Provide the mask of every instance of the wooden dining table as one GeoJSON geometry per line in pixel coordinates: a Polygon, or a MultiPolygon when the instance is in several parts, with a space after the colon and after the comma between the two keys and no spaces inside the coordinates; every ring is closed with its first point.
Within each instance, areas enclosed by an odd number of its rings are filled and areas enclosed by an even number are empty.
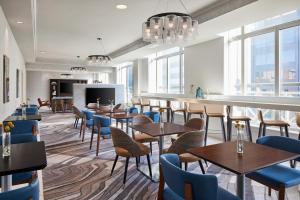
{"type": "Polygon", "coordinates": [[[110,115],[110,117],[116,120],[117,122],[117,120],[121,120],[125,119],[126,121],[126,132],[128,135],[129,131],[129,120],[133,118],[138,115],[140,114],[134,113],[117,113],[115,114],[110,115]]]}
{"type": "Polygon", "coordinates": [[[236,174],[237,176],[237,194],[241,200],[245,200],[245,175],[254,171],[277,164],[287,161],[292,160],[299,157],[299,154],[297,154],[277,149],[267,146],[249,142],[244,141],[245,148],[243,154],[238,154],[236,148],[236,141],[232,141],[234,142],[229,142],[212,145],[190,149],[188,151],[192,154],[198,157],[206,160],[212,163],[236,174]]]}
{"type": "MultiPolygon", "coordinates": [[[[185,133],[191,131],[196,131],[196,129],[190,128],[186,126],[178,124],[173,123],[165,122],[161,129],[161,123],[151,123],[136,125],[129,125],[130,129],[131,127],[132,129],[151,136],[154,137],[159,137],[159,156],[162,154],[164,146],[164,137],[170,135],[185,133]]],[[[156,182],[159,181],[159,165],[157,165],[157,170],[152,170],[153,172],[153,176],[152,180],[156,182]]],[[[151,179],[148,175],[148,174],[143,171],[145,170],[139,170],[146,176],[151,179]]]]}

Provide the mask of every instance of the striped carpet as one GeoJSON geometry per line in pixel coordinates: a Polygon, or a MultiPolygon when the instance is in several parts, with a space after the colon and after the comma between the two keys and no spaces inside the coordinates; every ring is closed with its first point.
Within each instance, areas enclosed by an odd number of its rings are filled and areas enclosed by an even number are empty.
{"type": "MultiPolygon", "coordinates": [[[[48,166],[43,171],[44,199],[78,199],[82,200],[87,199],[112,200],[112,199],[121,200],[129,200],[133,199],[138,200],[155,200],[157,195],[158,184],[152,182],[135,169],[135,159],[130,160],[128,171],[126,186],[122,184],[124,169],[124,159],[119,159],[112,177],[110,177],[110,172],[115,155],[112,146],[111,139],[101,140],[99,157],[95,156],[96,139],[94,139],[92,150],[89,149],[90,135],[90,130],[87,129],[85,142],[81,142],[79,135],[79,129],[72,128],[74,120],[72,114],[68,113],[64,114],[58,113],[54,114],[50,113],[42,113],[44,119],[40,123],[40,128],[41,140],[45,141],[46,146],[48,166]]],[[[235,194],[235,175],[214,165],[208,165],[207,173],[217,175],[220,186],[235,194]]],[[[273,190],[271,198],[267,196],[267,190],[264,186],[246,179],[246,200],[258,199],[269,200],[277,199],[277,195],[273,190]]],[[[296,187],[288,190],[286,199],[291,200],[300,200],[300,196],[296,187]]],[[[158,163],[158,152],[157,145],[154,145],[154,151],[151,157],[151,163],[158,163]]],[[[196,173],[200,173],[200,169],[197,163],[189,166],[188,170],[196,173]]],[[[141,165],[146,165],[146,159],[141,159],[141,165]]]]}

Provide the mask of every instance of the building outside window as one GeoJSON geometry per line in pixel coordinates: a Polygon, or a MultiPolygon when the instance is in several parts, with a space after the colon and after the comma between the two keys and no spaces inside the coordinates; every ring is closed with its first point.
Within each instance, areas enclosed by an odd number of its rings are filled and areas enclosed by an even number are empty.
{"type": "Polygon", "coordinates": [[[131,62],[127,62],[117,66],[117,83],[120,84],[124,85],[125,103],[126,103],[130,102],[133,95],[133,63],[131,62]]]}
{"type": "Polygon", "coordinates": [[[183,49],[179,48],[180,47],[176,47],[170,49],[153,54],[148,57],[148,89],[150,93],[157,93],[180,94],[184,94],[184,61],[183,63],[184,56],[183,49]]]}

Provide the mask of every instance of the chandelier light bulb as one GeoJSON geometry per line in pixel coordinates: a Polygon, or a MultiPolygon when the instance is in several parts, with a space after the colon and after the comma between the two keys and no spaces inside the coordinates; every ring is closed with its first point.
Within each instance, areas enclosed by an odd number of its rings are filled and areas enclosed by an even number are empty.
{"type": "Polygon", "coordinates": [[[186,22],[184,23],[183,23],[182,27],[183,29],[187,29],[188,26],[186,22]]]}
{"type": "Polygon", "coordinates": [[[170,28],[173,28],[174,24],[173,22],[170,22],[169,25],[170,28]]]}

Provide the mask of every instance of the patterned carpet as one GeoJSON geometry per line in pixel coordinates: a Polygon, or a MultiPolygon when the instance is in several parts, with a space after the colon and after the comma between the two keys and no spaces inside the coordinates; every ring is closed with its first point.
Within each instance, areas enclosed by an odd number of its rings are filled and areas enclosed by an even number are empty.
{"type": "MultiPolygon", "coordinates": [[[[127,180],[125,188],[122,183],[124,170],[124,159],[119,159],[112,177],[110,177],[110,171],[115,156],[110,139],[102,140],[100,146],[99,157],[95,156],[96,141],[94,137],[93,150],[89,150],[90,130],[87,130],[87,137],[83,143],[79,138],[79,129],[74,129],[73,124],[74,120],[72,114],[62,114],[42,113],[43,119],[40,125],[41,140],[45,141],[46,146],[48,166],[43,171],[44,199],[78,199],[82,200],[87,199],[112,200],[112,199],[121,200],[145,200],[147,199],[152,200],[156,199],[157,194],[158,184],[151,181],[135,169],[135,159],[130,160],[128,171],[127,180]]],[[[246,179],[246,200],[270,200],[277,199],[277,193],[272,192],[272,197],[267,197],[267,190],[264,186],[246,179]]],[[[235,194],[235,175],[214,165],[208,165],[207,173],[218,175],[219,185],[235,194]]],[[[300,196],[296,187],[288,190],[287,200],[300,200],[300,196]]],[[[158,147],[154,144],[154,151],[151,160],[152,164],[158,163],[158,147]]],[[[200,173],[200,169],[197,163],[189,166],[188,170],[196,173],[200,173]]],[[[142,167],[146,165],[146,159],[142,157],[141,162],[142,167]]]]}

